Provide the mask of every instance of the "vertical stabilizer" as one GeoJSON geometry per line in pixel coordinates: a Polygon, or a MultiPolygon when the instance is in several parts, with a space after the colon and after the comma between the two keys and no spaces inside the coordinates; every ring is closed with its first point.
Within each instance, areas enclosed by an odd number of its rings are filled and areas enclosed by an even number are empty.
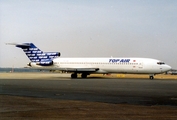
{"type": "Polygon", "coordinates": [[[30,60],[32,62],[46,62],[50,61],[55,58],[60,56],[60,53],[58,52],[44,52],[42,51],[38,48],[32,43],[28,43],[16,44],[10,43],[10,45],[15,45],[15,46],[20,48],[23,49],[23,50],[27,56],[30,60]]]}

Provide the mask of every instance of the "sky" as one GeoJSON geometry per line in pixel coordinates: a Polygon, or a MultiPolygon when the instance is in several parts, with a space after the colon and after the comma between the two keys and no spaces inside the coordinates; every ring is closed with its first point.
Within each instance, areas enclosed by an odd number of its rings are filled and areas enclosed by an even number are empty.
{"type": "Polygon", "coordinates": [[[34,43],[37,47],[46,52],[61,52],[61,57],[136,57],[154,58],[163,61],[174,68],[177,68],[177,0],[0,0],[0,67],[25,67],[30,61],[21,49],[5,44],[8,43],[19,43],[30,42],[34,43]]]}

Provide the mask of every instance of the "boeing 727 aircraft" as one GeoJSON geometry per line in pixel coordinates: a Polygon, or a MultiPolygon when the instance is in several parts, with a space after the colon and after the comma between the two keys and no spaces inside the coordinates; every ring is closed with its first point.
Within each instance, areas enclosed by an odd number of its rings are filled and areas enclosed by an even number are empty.
{"type": "Polygon", "coordinates": [[[117,73],[141,74],[149,74],[149,79],[154,79],[154,75],[157,74],[163,73],[170,70],[171,68],[170,66],[159,60],[148,58],[123,58],[125,57],[119,58],[60,58],[60,53],[58,52],[44,52],[39,49],[32,43],[25,43],[19,44],[9,43],[10,45],[14,45],[17,47],[22,48],[30,60],[31,62],[27,64],[32,68],[38,69],[43,70],[41,69],[55,70],[59,70],[68,72],[72,72],[71,77],[72,78],[77,78],[77,75],[80,74],[82,78],[86,78],[87,76],[88,75],[96,73],[102,74],[117,73]]]}

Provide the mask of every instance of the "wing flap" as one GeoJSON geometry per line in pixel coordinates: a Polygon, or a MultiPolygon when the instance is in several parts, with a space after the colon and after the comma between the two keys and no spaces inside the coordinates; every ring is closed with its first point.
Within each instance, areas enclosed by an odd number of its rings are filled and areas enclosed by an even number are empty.
{"type": "Polygon", "coordinates": [[[67,68],[62,71],[73,72],[95,72],[99,70],[99,68],[67,68]]]}
{"type": "Polygon", "coordinates": [[[35,67],[37,68],[31,67],[31,69],[35,69],[44,70],[57,70],[69,72],[75,72],[79,73],[86,72],[95,72],[99,70],[99,68],[66,68],[52,67],[35,67]]]}

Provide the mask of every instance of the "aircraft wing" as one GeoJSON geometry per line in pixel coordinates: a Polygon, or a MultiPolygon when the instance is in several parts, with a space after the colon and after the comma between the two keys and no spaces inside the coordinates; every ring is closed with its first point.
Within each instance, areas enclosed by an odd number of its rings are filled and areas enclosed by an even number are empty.
{"type": "Polygon", "coordinates": [[[63,71],[72,72],[95,72],[99,70],[99,68],[66,68],[64,69],[63,70],[63,71]]]}
{"type": "Polygon", "coordinates": [[[75,72],[79,73],[86,72],[95,72],[99,70],[99,68],[65,68],[51,67],[46,68],[44,67],[35,67],[37,68],[30,67],[30,69],[34,69],[43,70],[57,70],[69,72],[75,72]]]}

